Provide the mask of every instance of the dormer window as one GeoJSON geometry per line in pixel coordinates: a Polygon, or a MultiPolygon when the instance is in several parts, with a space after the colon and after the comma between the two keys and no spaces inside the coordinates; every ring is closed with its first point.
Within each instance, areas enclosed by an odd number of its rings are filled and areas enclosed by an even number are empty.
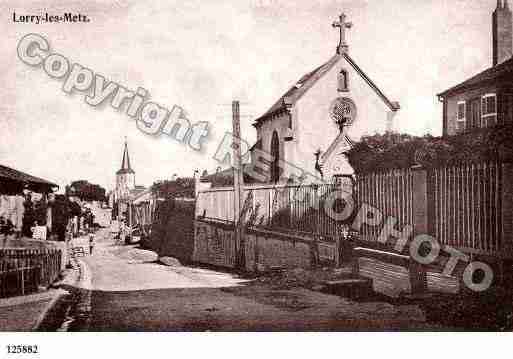
{"type": "Polygon", "coordinates": [[[487,94],[482,97],[482,103],[481,110],[482,108],[481,127],[483,128],[495,126],[497,123],[497,105],[496,94],[487,94]]]}
{"type": "Polygon", "coordinates": [[[466,118],[466,102],[464,101],[459,101],[457,105],[457,128],[458,132],[463,132],[464,130],[465,132],[467,119],[466,118]]]}
{"type": "Polygon", "coordinates": [[[341,92],[348,92],[349,90],[349,81],[348,74],[346,70],[341,70],[338,76],[338,91],[341,92]]]}

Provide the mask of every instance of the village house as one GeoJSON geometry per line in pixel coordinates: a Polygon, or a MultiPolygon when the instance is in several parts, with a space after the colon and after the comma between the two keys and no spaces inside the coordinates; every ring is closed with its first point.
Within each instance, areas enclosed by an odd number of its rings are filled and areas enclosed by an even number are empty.
{"type": "MultiPolygon", "coordinates": [[[[14,230],[18,236],[22,234],[24,224],[30,226],[34,223],[25,223],[28,219],[25,212],[25,208],[24,204],[26,194],[33,193],[32,199],[47,201],[48,195],[54,192],[54,190],[58,189],[58,185],[49,181],[31,175],[2,165],[0,165],[0,216],[5,222],[9,221],[14,226],[14,230]]],[[[51,207],[48,207],[45,223],[49,230],[51,230],[52,224],[52,214],[51,207]]]]}
{"type": "Polygon", "coordinates": [[[498,125],[513,124],[513,16],[507,0],[498,0],[496,8],[492,16],[492,35],[493,57],[492,62],[493,66],[463,82],[439,94],[439,99],[443,104],[443,136],[450,136],[482,128],[490,128],[498,125]]]}
{"type": "MultiPolygon", "coordinates": [[[[346,41],[346,31],[353,25],[346,21],[346,16],[342,14],[339,20],[332,25],[340,31],[340,39],[334,55],[325,63],[301,78],[260,117],[254,123],[257,133],[257,141],[251,150],[253,163],[262,162],[265,153],[271,154],[272,160],[268,182],[273,183],[290,181],[296,176],[295,172],[280,164],[284,162],[328,181],[340,176],[353,175],[354,171],[344,153],[352,147],[351,137],[352,133],[360,134],[368,130],[380,133],[393,130],[393,120],[400,108],[399,103],[388,98],[384,93],[358,65],[349,53],[349,47],[346,41]]],[[[262,165],[254,165],[260,169],[262,165]]]]}
{"type": "MultiPolygon", "coordinates": [[[[54,242],[53,235],[60,217],[55,212],[54,192],[58,190],[59,186],[49,181],[14,169],[6,166],[0,165],[0,272],[0,298],[21,296],[39,292],[44,288],[48,288],[58,277],[68,263],[68,256],[65,243],[54,242]]],[[[35,302],[24,302],[25,309],[19,311],[18,316],[30,315],[30,308],[35,302]]]]}

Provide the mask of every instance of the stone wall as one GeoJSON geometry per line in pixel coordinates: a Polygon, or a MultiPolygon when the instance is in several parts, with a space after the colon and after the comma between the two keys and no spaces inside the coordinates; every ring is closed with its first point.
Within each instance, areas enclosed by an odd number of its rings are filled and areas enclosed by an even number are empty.
{"type": "Polygon", "coordinates": [[[311,243],[299,240],[292,236],[288,236],[272,232],[266,232],[254,230],[245,234],[245,260],[246,270],[250,272],[258,272],[270,270],[274,268],[302,268],[307,269],[313,267],[314,259],[314,252],[311,243]]]}
{"type": "MultiPolygon", "coordinates": [[[[338,264],[338,246],[333,242],[323,242],[315,241],[313,237],[294,235],[254,228],[248,228],[244,234],[245,271],[250,272],[260,272],[280,268],[286,269],[297,268],[302,268],[306,269],[314,267],[318,264],[323,263],[334,265],[338,264]]],[[[237,267],[237,249],[239,245],[236,241],[233,224],[203,220],[195,220],[194,248],[193,261],[233,269],[237,267]]]]}
{"type": "Polygon", "coordinates": [[[193,261],[195,262],[233,269],[236,267],[236,247],[234,230],[233,226],[217,223],[199,221],[195,221],[194,226],[194,242],[193,261]]]}
{"type": "Polygon", "coordinates": [[[169,200],[158,204],[156,219],[153,224],[151,234],[149,240],[145,240],[143,245],[157,252],[160,257],[170,256],[178,259],[183,263],[188,263],[192,261],[195,229],[194,222],[194,202],[175,200],[169,200]]]}

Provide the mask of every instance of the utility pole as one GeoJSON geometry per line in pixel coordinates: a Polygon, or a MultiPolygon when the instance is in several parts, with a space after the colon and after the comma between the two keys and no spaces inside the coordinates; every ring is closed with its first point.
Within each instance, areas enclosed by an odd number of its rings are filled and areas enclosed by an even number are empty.
{"type": "Polygon", "coordinates": [[[133,223],[132,202],[130,197],[130,193],[129,192],[127,200],[128,210],[128,229],[127,240],[127,244],[130,244],[132,240],[132,225],[133,227],[132,221],[133,223]]]}
{"type": "Polygon", "coordinates": [[[240,103],[237,101],[233,101],[232,105],[233,127],[233,138],[234,138],[232,147],[233,149],[234,165],[233,169],[234,179],[234,213],[235,235],[237,259],[236,264],[239,269],[244,269],[245,265],[244,237],[243,228],[244,223],[241,217],[243,203],[242,202],[244,190],[242,157],[241,150],[240,110],[240,103]]]}

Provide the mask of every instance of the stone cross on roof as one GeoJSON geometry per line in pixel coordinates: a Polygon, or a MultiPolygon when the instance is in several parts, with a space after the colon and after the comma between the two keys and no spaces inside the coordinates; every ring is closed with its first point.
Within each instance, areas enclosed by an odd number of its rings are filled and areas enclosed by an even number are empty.
{"type": "Polygon", "coordinates": [[[339,21],[335,21],[332,25],[334,28],[338,28],[340,29],[340,33],[339,44],[337,48],[337,54],[341,54],[348,51],[348,45],[346,41],[346,29],[351,29],[353,25],[351,22],[346,22],[346,16],[343,12],[339,17],[339,21]]]}

